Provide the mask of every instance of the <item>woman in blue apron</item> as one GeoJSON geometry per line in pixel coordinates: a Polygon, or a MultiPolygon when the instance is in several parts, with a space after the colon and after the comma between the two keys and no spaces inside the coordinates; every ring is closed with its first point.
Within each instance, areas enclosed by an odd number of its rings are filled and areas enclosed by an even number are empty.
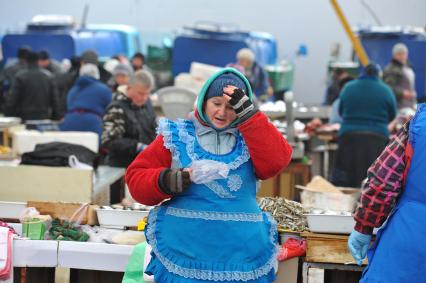
{"type": "MultiPolygon", "coordinates": [[[[380,157],[388,156],[388,166],[379,166],[374,169],[374,164],[370,170],[376,170],[378,175],[391,176],[387,172],[393,165],[394,171],[393,183],[397,183],[401,178],[401,187],[392,189],[388,188],[388,191],[374,197],[370,196],[371,202],[379,200],[395,204],[393,210],[387,218],[386,222],[378,232],[376,239],[368,251],[368,265],[364,271],[360,282],[376,283],[383,282],[389,283],[398,282],[426,282],[425,276],[426,268],[426,247],[424,243],[426,232],[426,222],[425,218],[426,212],[426,162],[426,104],[420,104],[417,112],[409,124],[406,150],[402,152],[405,162],[398,163],[398,153],[403,147],[392,147],[391,143],[380,157]],[[389,155],[394,159],[389,163],[389,155]],[[405,176],[399,173],[405,171],[405,176]],[[405,180],[405,188],[403,185],[405,180]]],[[[360,262],[364,257],[363,250],[367,249],[370,242],[371,236],[366,233],[355,231],[350,236],[348,244],[351,252],[355,259],[360,262]]],[[[364,195],[369,195],[367,189],[361,198],[362,203],[364,195]]],[[[355,220],[361,214],[355,211],[355,220]]],[[[376,206],[376,211],[389,209],[380,209],[376,206]]],[[[403,138],[398,138],[403,142],[403,138]]]]}
{"type": "Polygon", "coordinates": [[[282,136],[268,120],[265,115],[254,108],[250,86],[244,76],[233,68],[227,68],[212,76],[205,84],[198,97],[196,111],[186,120],[171,121],[164,119],[160,120],[157,139],[141,153],[129,167],[126,173],[126,179],[132,196],[139,202],[150,205],[162,203],[150,212],[146,232],[147,243],[152,247],[152,258],[145,272],[154,276],[156,282],[272,282],[275,278],[274,267],[278,250],[276,244],[277,236],[276,223],[270,215],[261,211],[256,202],[256,179],[266,179],[278,174],[291,160],[291,148],[282,136]],[[193,183],[190,176],[196,172],[188,169],[193,162],[203,160],[216,161],[226,165],[229,170],[228,177],[211,181],[193,183]]]}

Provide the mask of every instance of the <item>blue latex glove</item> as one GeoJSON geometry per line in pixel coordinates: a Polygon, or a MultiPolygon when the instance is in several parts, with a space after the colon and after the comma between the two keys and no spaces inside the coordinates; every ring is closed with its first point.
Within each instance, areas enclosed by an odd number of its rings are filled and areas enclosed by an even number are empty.
{"type": "Polygon", "coordinates": [[[357,264],[361,266],[363,260],[366,256],[367,255],[367,251],[369,247],[372,235],[363,234],[353,230],[349,237],[348,242],[348,247],[351,254],[357,263],[357,264]]]}

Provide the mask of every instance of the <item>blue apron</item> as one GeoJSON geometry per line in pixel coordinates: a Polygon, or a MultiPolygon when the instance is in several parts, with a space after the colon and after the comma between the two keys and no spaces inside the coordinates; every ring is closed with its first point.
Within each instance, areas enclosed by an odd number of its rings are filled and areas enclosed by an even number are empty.
{"type": "Polygon", "coordinates": [[[426,144],[426,104],[421,104],[418,108],[417,112],[410,124],[409,131],[409,141],[414,151],[404,190],[393,212],[382,229],[379,230],[376,240],[368,252],[369,264],[364,271],[363,276],[360,282],[388,283],[399,282],[426,282],[426,246],[424,242],[426,238],[426,144]]]}
{"type": "Polygon", "coordinates": [[[217,155],[207,152],[198,144],[193,123],[186,120],[180,120],[176,123],[162,119],[159,125],[159,132],[164,138],[164,146],[172,152],[173,167],[189,167],[192,161],[208,159],[226,163],[230,168],[228,178],[216,180],[206,184],[192,184],[186,192],[167,201],[150,212],[146,232],[147,241],[152,247],[152,259],[147,268],[146,273],[154,276],[156,282],[271,282],[275,280],[274,267],[278,250],[276,245],[277,239],[276,223],[270,215],[261,211],[256,202],[256,178],[248,150],[241,135],[237,139],[236,145],[230,153],[223,155],[217,155]]]}

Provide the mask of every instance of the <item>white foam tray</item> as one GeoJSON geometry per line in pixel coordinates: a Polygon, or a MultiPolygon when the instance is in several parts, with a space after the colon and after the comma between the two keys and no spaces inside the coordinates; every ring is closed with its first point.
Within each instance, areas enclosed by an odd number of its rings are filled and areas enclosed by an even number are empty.
{"type": "Polygon", "coordinates": [[[147,210],[130,210],[108,209],[102,209],[98,208],[100,209],[96,209],[98,220],[100,225],[105,226],[123,226],[132,227],[137,226],[138,222],[148,215],[149,211],[147,210]]]}
{"type": "MultiPolygon", "coordinates": [[[[353,230],[355,225],[355,221],[351,215],[338,215],[316,214],[306,214],[308,225],[311,232],[323,233],[342,234],[350,234],[353,230]]],[[[374,229],[373,234],[377,234],[377,229],[374,229]]]]}
{"type": "Polygon", "coordinates": [[[350,234],[355,226],[355,222],[352,216],[337,215],[315,214],[306,214],[309,228],[310,232],[325,233],[350,234]]]}

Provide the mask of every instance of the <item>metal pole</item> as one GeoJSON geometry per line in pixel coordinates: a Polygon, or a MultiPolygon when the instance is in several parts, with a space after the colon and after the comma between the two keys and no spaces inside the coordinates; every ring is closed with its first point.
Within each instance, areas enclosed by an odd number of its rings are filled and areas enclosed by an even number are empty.
{"type": "Polygon", "coordinates": [[[369,61],[368,57],[358,37],[355,36],[350,27],[337,1],[338,0],[330,0],[331,3],[345,31],[349,38],[356,53],[359,58],[362,65],[364,66],[368,65],[369,61]]]}

